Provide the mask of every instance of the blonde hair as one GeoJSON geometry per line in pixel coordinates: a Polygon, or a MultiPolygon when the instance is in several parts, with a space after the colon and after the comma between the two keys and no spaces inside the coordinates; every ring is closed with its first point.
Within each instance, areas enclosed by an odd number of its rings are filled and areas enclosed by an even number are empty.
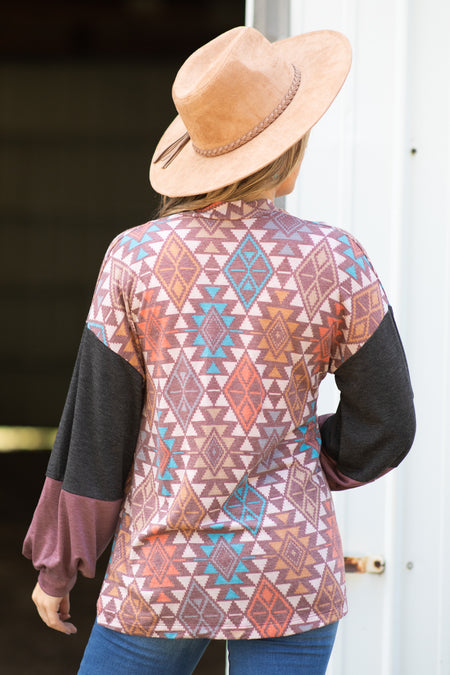
{"type": "Polygon", "coordinates": [[[173,197],[162,195],[158,216],[161,217],[180,212],[202,209],[214,203],[219,202],[236,200],[251,201],[257,198],[263,191],[281,184],[302,161],[306,148],[309,136],[309,132],[296,143],[271,163],[249,176],[225,187],[207,193],[189,196],[173,197]]]}

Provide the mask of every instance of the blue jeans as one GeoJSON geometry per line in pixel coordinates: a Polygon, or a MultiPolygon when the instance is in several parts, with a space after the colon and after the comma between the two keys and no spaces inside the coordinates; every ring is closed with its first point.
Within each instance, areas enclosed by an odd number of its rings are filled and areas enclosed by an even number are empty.
{"type": "MultiPolygon", "coordinates": [[[[79,675],[191,675],[209,643],[209,639],[176,639],[144,637],[128,635],[113,631],[95,623],[80,666],[79,675]]],[[[335,638],[338,624],[337,622],[324,627],[286,637],[246,640],[228,640],[229,671],[231,675],[325,675],[335,638]]]]}

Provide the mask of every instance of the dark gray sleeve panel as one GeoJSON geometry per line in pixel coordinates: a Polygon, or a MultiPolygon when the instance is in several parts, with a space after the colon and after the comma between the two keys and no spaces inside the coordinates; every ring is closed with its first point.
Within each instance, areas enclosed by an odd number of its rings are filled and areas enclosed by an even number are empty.
{"type": "Polygon", "coordinates": [[[113,501],[122,497],[124,484],[132,464],[139,428],[144,395],[143,377],[127,361],[106,346],[86,327],[83,333],[80,347],[62,417],[47,470],[47,476],[63,482],[63,489],[70,493],[102,500],[113,501]]]}
{"type": "Polygon", "coordinates": [[[361,482],[367,482],[375,479],[387,469],[398,465],[410,450],[415,434],[415,417],[412,388],[404,352],[391,307],[368,342],[335,371],[335,380],[340,392],[340,401],[337,411],[325,421],[321,428],[322,442],[327,454],[335,460],[340,471],[348,477],[361,482]]]}

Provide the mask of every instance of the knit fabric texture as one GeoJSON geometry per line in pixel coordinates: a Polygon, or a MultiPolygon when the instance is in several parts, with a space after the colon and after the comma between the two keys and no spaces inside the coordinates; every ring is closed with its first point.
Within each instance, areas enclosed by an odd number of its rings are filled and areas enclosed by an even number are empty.
{"type": "Polygon", "coordinates": [[[101,271],[87,323],[88,330],[139,373],[146,389],[135,454],[110,562],[98,604],[98,622],[104,626],[131,634],[161,637],[265,638],[296,633],[337,621],[346,611],[343,558],[331,495],[319,461],[320,439],[316,409],[320,381],[357,352],[375,332],[389,308],[385,294],[366,254],[351,235],[334,227],[297,219],[264,200],[247,203],[239,201],[220,204],[201,212],[187,212],[156,220],[121,234],[111,245],[101,271]]]}

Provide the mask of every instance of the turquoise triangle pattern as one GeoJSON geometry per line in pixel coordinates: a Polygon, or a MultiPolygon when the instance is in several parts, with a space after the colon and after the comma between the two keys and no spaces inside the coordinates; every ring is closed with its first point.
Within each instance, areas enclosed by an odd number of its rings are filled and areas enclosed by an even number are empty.
{"type": "Polygon", "coordinates": [[[239,599],[240,596],[234,591],[231,589],[229,589],[225,597],[226,597],[227,600],[235,599],[239,599]]]}
{"type": "Polygon", "coordinates": [[[210,296],[210,297],[214,299],[215,296],[220,289],[220,287],[218,286],[207,286],[205,287],[210,296]]]}
{"type": "Polygon", "coordinates": [[[218,576],[215,582],[214,581],[215,585],[225,585],[240,584],[242,583],[242,579],[240,579],[235,573],[230,580],[226,580],[222,575],[218,574],[218,576]]]}
{"type": "Polygon", "coordinates": [[[140,249],[137,258],[138,261],[146,257],[147,256],[147,252],[145,249],[141,248],[140,249]]]}
{"type": "Polygon", "coordinates": [[[356,269],[354,264],[347,268],[346,267],[346,272],[347,272],[355,279],[357,279],[356,269]]]}
{"type": "Polygon", "coordinates": [[[224,311],[227,305],[226,303],[206,303],[202,302],[201,304],[200,302],[200,307],[202,308],[206,315],[211,308],[214,307],[218,312],[220,315],[224,311]]]}

